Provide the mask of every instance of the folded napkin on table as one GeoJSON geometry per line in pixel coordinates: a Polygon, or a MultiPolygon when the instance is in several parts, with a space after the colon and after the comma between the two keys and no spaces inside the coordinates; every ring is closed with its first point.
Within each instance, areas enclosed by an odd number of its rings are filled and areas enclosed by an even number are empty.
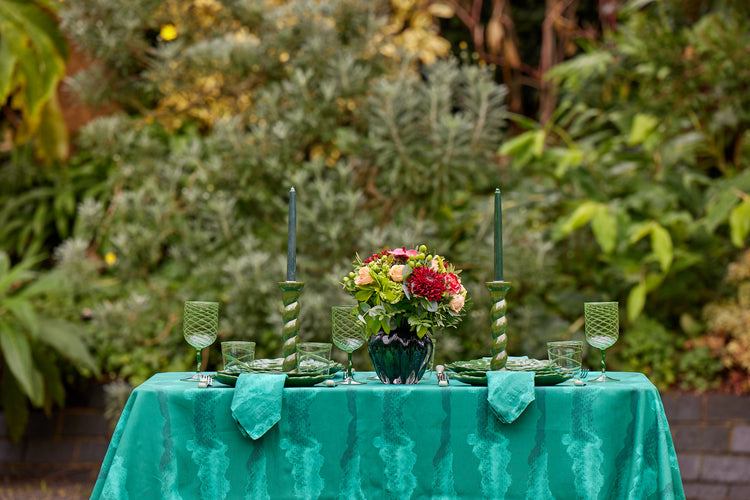
{"type": "Polygon", "coordinates": [[[263,435],[280,420],[282,403],[283,388],[287,375],[282,373],[276,374],[254,373],[241,373],[237,380],[231,406],[232,417],[236,421],[243,436],[257,439],[263,435]]]}
{"type": "Polygon", "coordinates": [[[500,370],[500,371],[487,371],[488,400],[490,407],[500,421],[504,423],[512,423],[535,398],[534,381],[535,372],[531,371],[514,371],[500,370]]]}

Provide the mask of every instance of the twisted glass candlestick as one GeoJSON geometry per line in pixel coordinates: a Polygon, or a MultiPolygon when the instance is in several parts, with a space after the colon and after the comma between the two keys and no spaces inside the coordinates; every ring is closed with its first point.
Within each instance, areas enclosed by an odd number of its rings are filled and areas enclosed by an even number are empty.
{"type": "Polygon", "coordinates": [[[510,287],[510,283],[503,281],[485,282],[490,292],[491,306],[490,314],[491,324],[490,328],[492,340],[491,347],[491,353],[490,370],[503,370],[507,362],[507,356],[506,349],[508,340],[506,335],[507,323],[506,313],[507,307],[505,296],[510,287]]]}
{"type": "Polygon", "coordinates": [[[282,289],[283,307],[282,316],[283,320],[282,335],[283,339],[282,354],[283,356],[282,369],[285,373],[296,369],[296,347],[300,325],[298,319],[300,308],[299,299],[304,283],[293,281],[287,281],[285,282],[280,282],[278,286],[282,289]]]}

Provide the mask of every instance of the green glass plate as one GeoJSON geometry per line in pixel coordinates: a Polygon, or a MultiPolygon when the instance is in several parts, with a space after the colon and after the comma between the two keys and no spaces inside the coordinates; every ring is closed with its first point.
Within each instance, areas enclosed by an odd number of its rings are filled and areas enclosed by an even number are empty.
{"type": "MultiPolygon", "coordinates": [[[[491,357],[484,357],[482,358],[465,361],[456,361],[445,365],[447,369],[455,372],[478,371],[486,371],[490,370],[491,357]]],[[[506,369],[511,369],[511,367],[516,367],[523,366],[530,360],[525,356],[517,357],[509,356],[506,365],[506,369]]]]}
{"type": "Polygon", "coordinates": [[[568,373],[564,373],[561,372],[557,373],[536,373],[534,379],[535,385],[540,386],[547,386],[556,385],[566,381],[572,378],[574,374],[568,373]]]}
{"type": "Polygon", "coordinates": [[[311,375],[288,377],[285,382],[285,387],[309,387],[325,381],[334,377],[334,374],[319,374],[317,375],[311,375]]]}
{"type": "MultiPolygon", "coordinates": [[[[282,367],[284,358],[273,358],[271,359],[256,359],[250,363],[250,372],[261,373],[277,373],[282,372],[282,367]]],[[[334,374],[345,369],[344,365],[338,362],[332,361],[329,366],[329,374],[334,374]]],[[[295,372],[286,372],[290,374],[295,372]]]]}
{"type": "Polygon", "coordinates": [[[479,370],[475,371],[465,370],[464,371],[458,372],[448,373],[449,377],[463,383],[476,386],[486,386],[487,384],[486,370],[479,370]]]}
{"type": "MultiPolygon", "coordinates": [[[[556,385],[572,378],[574,374],[566,373],[555,369],[552,367],[546,366],[537,370],[515,370],[518,371],[535,371],[534,382],[534,386],[547,386],[556,385]]],[[[486,386],[487,382],[486,371],[482,370],[464,370],[464,371],[449,373],[449,377],[464,383],[476,386],[486,386]]]]}
{"type": "Polygon", "coordinates": [[[479,359],[475,359],[466,361],[458,361],[446,364],[445,366],[447,369],[457,373],[463,372],[486,371],[490,370],[490,358],[483,358],[479,359]]]}
{"type": "MultiPolygon", "coordinates": [[[[334,374],[326,374],[320,373],[314,374],[298,373],[295,372],[291,373],[287,373],[287,377],[285,381],[285,387],[308,387],[334,377],[334,374]]],[[[240,374],[238,373],[217,372],[215,376],[214,375],[215,380],[223,384],[234,387],[235,386],[240,374]]]]}

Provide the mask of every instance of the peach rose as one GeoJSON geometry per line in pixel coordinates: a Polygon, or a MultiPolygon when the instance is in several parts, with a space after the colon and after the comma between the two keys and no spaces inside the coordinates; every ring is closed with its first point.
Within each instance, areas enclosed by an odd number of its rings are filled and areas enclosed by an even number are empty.
{"type": "Polygon", "coordinates": [[[442,272],[440,264],[441,264],[441,261],[439,257],[433,257],[433,258],[430,263],[429,267],[434,271],[438,272],[442,272]]]}
{"type": "Polygon", "coordinates": [[[450,299],[449,305],[454,312],[459,313],[463,309],[465,302],[465,296],[458,294],[460,295],[455,295],[450,299]]]}
{"type": "Polygon", "coordinates": [[[370,274],[369,267],[363,267],[359,269],[359,273],[357,277],[355,277],[354,281],[356,285],[363,285],[372,284],[374,281],[370,274]]]}
{"type": "Polygon", "coordinates": [[[403,277],[403,273],[406,266],[404,265],[393,265],[389,271],[389,275],[391,279],[395,282],[402,282],[404,278],[403,277]]]}

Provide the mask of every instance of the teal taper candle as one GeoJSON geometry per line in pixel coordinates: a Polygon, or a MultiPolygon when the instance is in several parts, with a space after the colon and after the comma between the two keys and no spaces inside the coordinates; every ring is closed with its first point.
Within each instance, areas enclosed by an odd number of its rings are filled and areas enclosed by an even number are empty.
{"type": "Polygon", "coordinates": [[[287,274],[286,281],[291,282],[296,281],[296,193],[293,187],[290,190],[289,206],[288,225],[287,266],[287,274]]]}
{"type": "Polygon", "coordinates": [[[494,281],[503,281],[503,248],[502,225],[502,210],[501,193],[499,188],[496,188],[495,192],[494,205],[494,281]]]}

